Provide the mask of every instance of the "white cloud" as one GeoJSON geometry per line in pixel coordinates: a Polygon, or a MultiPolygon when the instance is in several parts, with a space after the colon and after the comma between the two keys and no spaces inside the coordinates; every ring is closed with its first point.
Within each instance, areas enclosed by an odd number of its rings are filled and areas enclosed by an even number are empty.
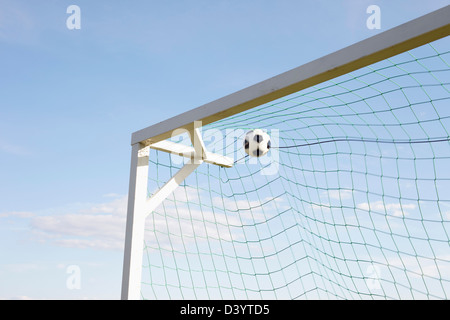
{"type": "MultiPolygon", "coordinates": [[[[253,219],[262,220],[261,202],[271,200],[265,199],[261,201],[242,201],[234,202],[230,200],[223,201],[217,197],[210,200],[219,209],[215,210],[206,206],[201,207],[196,204],[205,202],[203,191],[194,188],[186,187],[177,189],[164,203],[164,209],[161,204],[154,213],[146,219],[146,242],[165,248],[176,248],[182,245],[187,245],[195,241],[234,240],[242,236],[239,231],[243,220],[253,219]],[[229,210],[249,209],[240,215],[231,215],[229,210]]],[[[109,194],[104,197],[113,199],[103,203],[82,206],[72,213],[64,214],[28,215],[23,212],[23,217],[31,217],[31,225],[34,238],[38,241],[64,247],[123,250],[125,233],[127,200],[127,196],[119,196],[115,194],[109,194]]],[[[269,204],[267,208],[273,208],[269,204]]]]}
{"type": "Polygon", "coordinates": [[[446,220],[450,220],[450,211],[444,211],[442,216],[444,216],[442,217],[446,220]]]}
{"type": "Polygon", "coordinates": [[[32,262],[25,262],[21,263],[13,263],[5,264],[1,265],[1,269],[7,273],[11,274],[14,273],[22,273],[33,272],[40,269],[41,267],[38,263],[32,262]]]}
{"type": "Polygon", "coordinates": [[[12,211],[10,212],[0,213],[0,218],[14,217],[23,218],[30,218],[34,216],[35,215],[33,212],[25,211],[12,211]]]}
{"type": "Polygon", "coordinates": [[[392,258],[388,260],[389,265],[397,267],[401,269],[407,270],[409,276],[415,278],[422,278],[424,277],[442,279],[450,279],[450,255],[446,254],[441,254],[434,257],[425,257],[419,256],[415,257],[411,256],[403,256],[399,258],[392,258]]]}
{"type": "Polygon", "coordinates": [[[109,202],[93,205],[76,213],[61,215],[42,215],[33,217],[31,221],[31,226],[35,237],[42,242],[49,242],[56,245],[66,247],[108,249],[123,249],[126,218],[126,212],[127,196],[123,196],[109,202]]]}
{"type": "Polygon", "coordinates": [[[338,189],[340,190],[330,190],[323,192],[323,195],[328,195],[331,199],[338,200],[342,200],[351,199],[353,195],[353,194],[352,190],[342,189],[338,189]]]}
{"type": "Polygon", "coordinates": [[[176,190],[164,204],[164,212],[161,207],[156,209],[156,213],[148,217],[146,223],[146,241],[151,248],[157,246],[175,251],[187,250],[183,247],[196,243],[208,242],[208,246],[214,246],[215,241],[223,241],[241,240],[245,237],[242,225],[247,224],[252,225],[270,218],[279,210],[286,209],[286,205],[282,199],[272,197],[260,199],[237,200],[218,197],[208,198],[209,194],[201,190],[189,187],[184,187],[176,190]]]}
{"type": "Polygon", "coordinates": [[[36,37],[36,24],[31,11],[28,7],[16,1],[8,0],[2,0],[0,3],[1,10],[0,11],[0,40],[15,43],[35,43],[36,37]]]}
{"type": "Polygon", "coordinates": [[[10,299],[11,300],[34,300],[34,299],[28,296],[22,295],[20,296],[15,296],[10,299]]]}
{"type": "MultiPolygon", "coordinates": [[[[214,205],[220,208],[226,208],[227,211],[232,212],[236,212],[236,218],[239,214],[240,221],[252,223],[263,221],[269,218],[269,215],[273,215],[277,210],[283,210],[287,208],[284,203],[283,199],[274,197],[266,197],[261,199],[249,200],[251,199],[239,200],[235,200],[231,198],[226,198],[216,197],[212,199],[214,205]]],[[[236,222],[237,225],[241,225],[243,222],[236,222]]]]}
{"type": "MultiPolygon", "coordinates": [[[[235,226],[243,225],[236,216],[228,216],[220,210],[214,210],[205,206],[201,207],[195,204],[200,204],[200,198],[204,196],[199,190],[189,187],[177,188],[174,193],[168,197],[168,201],[164,201],[164,208],[161,206],[156,209],[154,214],[150,215],[146,221],[146,242],[151,246],[157,245],[163,248],[175,250],[183,250],[181,246],[189,245],[197,241],[224,240],[230,241],[237,236],[229,227],[230,225],[235,226]]],[[[218,199],[213,199],[212,202],[218,204],[218,199]]]]}
{"type": "Polygon", "coordinates": [[[10,143],[0,139],[0,152],[12,155],[21,156],[26,156],[31,154],[31,153],[28,148],[15,144],[10,143]]]}
{"type": "MultiPolygon", "coordinates": [[[[156,209],[154,214],[149,215],[146,221],[146,241],[153,246],[176,249],[189,244],[222,240],[229,241],[242,239],[243,235],[242,225],[257,223],[269,218],[278,210],[287,209],[284,200],[277,198],[266,198],[255,200],[236,200],[218,197],[208,198],[208,194],[200,189],[188,187],[179,187],[164,203],[164,208],[161,206],[156,209]]],[[[123,250],[125,235],[127,196],[119,196],[115,194],[109,194],[104,196],[111,200],[96,204],[80,204],[76,206],[68,206],[71,212],[62,214],[53,209],[48,213],[12,212],[2,214],[2,216],[15,216],[30,220],[33,240],[62,247],[123,250]]],[[[69,211],[61,207],[60,212],[69,211]]]]}
{"type": "Polygon", "coordinates": [[[381,213],[386,213],[390,215],[398,217],[405,216],[409,214],[408,210],[414,210],[417,206],[414,204],[391,203],[386,203],[383,201],[377,201],[373,202],[366,203],[368,202],[358,204],[356,208],[367,211],[373,211],[381,213]]]}
{"type": "Polygon", "coordinates": [[[123,196],[121,194],[113,193],[106,193],[108,194],[104,194],[103,197],[108,198],[119,198],[123,196]]]}

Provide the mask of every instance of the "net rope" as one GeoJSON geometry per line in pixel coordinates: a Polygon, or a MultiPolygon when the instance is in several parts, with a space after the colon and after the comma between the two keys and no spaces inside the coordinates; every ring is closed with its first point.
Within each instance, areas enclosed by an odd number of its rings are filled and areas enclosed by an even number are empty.
{"type": "MultiPolygon", "coordinates": [[[[445,38],[269,103],[202,127],[202,134],[208,151],[225,155],[235,159],[233,168],[224,168],[204,163],[197,168],[168,199],[147,218],[141,295],[145,299],[448,299],[450,295],[450,98],[449,39],[445,38]],[[242,144],[246,132],[256,128],[264,129],[271,137],[272,147],[267,155],[258,159],[245,156],[242,144]]],[[[150,157],[149,196],[178,171],[186,161],[180,157],[151,149],[150,157]]],[[[172,141],[189,144],[187,137],[179,136],[172,141]]]]}

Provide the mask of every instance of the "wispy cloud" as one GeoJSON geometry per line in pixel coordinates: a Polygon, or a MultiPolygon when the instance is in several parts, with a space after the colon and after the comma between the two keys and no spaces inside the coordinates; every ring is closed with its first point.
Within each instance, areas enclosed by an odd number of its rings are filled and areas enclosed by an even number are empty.
{"type": "Polygon", "coordinates": [[[324,191],[322,194],[322,196],[327,196],[332,199],[337,200],[344,200],[351,199],[353,196],[353,192],[352,190],[344,189],[340,189],[336,190],[332,190],[324,191]]]}
{"type": "Polygon", "coordinates": [[[17,1],[4,0],[0,0],[0,41],[3,41],[17,43],[27,43],[35,41],[36,31],[36,26],[32,15],[28,7],[17,1]]]}
{"type": "MultiPolygon", "coordinates": [[[[146,223],[146,241],[150,244],[157,244],[162,248],[177,250],[183,246],[191,244],[197,241],[225,240],[229,241],[238,236],[230,229],[229,225],[242,225],[238,218],[234,216],[228,216],[221,210],[214,210],[210,208],[202,208],[195,204],[200,203],[200,199],[204,196],[199,190],[189,187],[184,188],[179,188],[172,194],[168,198],[163,207],[157,208],[154,214],[148,217],[146,223]]],[[[212,201],[217,203],[217,199],[212,201]]]]}
{"type": "Polygon", "coordinates": [[[286,203],[281,199],[270,197],[269,198],[240,200],[217,197],[210,198],[208,193],[191,187],[178,188],[164,204],[164,208],[160,207],[146,219],[146,240],[149,245],[170,250],[184,250],[183,248],[192,244],[208,243],[208,245],[213,246],[222,240],[227,242],[241,240],[245,237],[243,225],[254,225],[271,218],[278,211],[275,209],[287,209],[286,203]]]}
{"type": "Polygon", "coordinates": [[[21,296],[15,296],[10,299],[11,300],[34,300],[34,299],[28,296],[23,295],[21,296]]]}
{"type": "Polygon", "coordinates": [[[28,148],[25,147],[17,144],[13,144],[0,139],[0,153],[4,153],[12,155],[23,156],[30,155],[31,153],[28,148]]]}
{"type": "Polygon", "coordinates": [[[0,213],[0,218],[16,217],[21,218],[30,218],[36,215],[32,212],[28,211],[10,211],[12,212],[8,212],[0,213]]]}
{"type": "MultiPolygon", "coordinates": [[[[282,199],[267,198],[256,200],[233,200],[216,197],[209,199],[210,203],[206,205],[198,206],[207,200],[205,192],[189,187],[177,189],[164,203],[164,207],[157,208],[155,212],[146,219],[146,241],[158,245],[163,248],[174,248],[196,242],[222,240],[230,241],[242,238],[242,225],[247,224],[252,224],[260,222],[268,218],[275,208],[284,208],[285,204],[282,199]]],[[[101,203],[80,205],[70,209],[72,212],[62,214],[53,209],[47,214],[28,212],[9,212],[1,213],[0,217],[12,217],[29,219],[33,239],[42,243],[69,248],[90,248],[104,250],[123,250],[125,233],[127,200],[128,196],[113,194],[106,194],[107,201],[101,203]]]]}
{"type": "Polygon", "coordinates": [[[382,213],[386,213],[392,216],[399,217],[409,215],[409,211],[417,208],[418,207],[414,204],[390,203],[386,203],[382,201],[377,201],[373,202],[367,202],[358,204],[357,207],[362,210],[368,211],[372,211],[382,213]]]}
{"type": "Polygon", "coordinates": [[[450,276],[450,255],[446,254],[438,254],[433,257],[427,257],[419,256],[415,257],[411,256],[402,256],[398,258],[391,258],[388,262],[390,266],[393,266],[406,271],[410,277],[421,278],[426,277],[440,279],[438,278],[448,279],[450,276]]]}
{"type": "Polygon", "coordinates": [[[108,202],[92,205],[85,209],[81,209],[77,212],[61,215],[55,214],[34,216],[31,220],[31,224],[33,235],[38,241],[64,247],[106,249],[122,250],[124,242],[124,235],[126,219],[126,210],[127,196],[120,196],[108,202]]]}

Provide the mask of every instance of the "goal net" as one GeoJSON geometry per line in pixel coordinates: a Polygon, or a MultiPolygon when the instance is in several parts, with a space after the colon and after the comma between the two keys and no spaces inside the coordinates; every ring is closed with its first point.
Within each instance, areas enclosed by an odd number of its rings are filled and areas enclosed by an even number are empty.
{"type": "MultiPolygon", "coordinates": [[[[450,71],[450,43],[447,37],[260,106],[203,126],[201,132],[207,150],[234,159],[233,168],[227,168],[211,165],[201,165],[158,207],[146,219],[141,295],[145,299],[447,299],[450,295],[450,71]],[[247,157],[242,144],[247,131],[257,128],[265,130],[271,138],[271,148],[268,154],[260,158],[247,157]]],[[[151,149],[149,160],[149,194],[158,189],[184,165],[186,158],[151,149]]],[[[181,144],[191,144],[187,136],[180,135],[171,140],[181,144]]]]}

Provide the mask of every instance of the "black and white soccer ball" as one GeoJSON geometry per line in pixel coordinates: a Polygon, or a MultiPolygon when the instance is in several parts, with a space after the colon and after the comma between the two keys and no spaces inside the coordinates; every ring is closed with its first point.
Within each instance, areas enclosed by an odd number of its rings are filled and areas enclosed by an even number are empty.
{"type": "Polygon", "coordinates": [[[270,136],[267,133],[260,129],[254,129],[254,130],[247,132],[245,137],[244,144],[245,152],[249,155],[253,157],[260,157],[268,153],[271,146],[270,136]]]}

